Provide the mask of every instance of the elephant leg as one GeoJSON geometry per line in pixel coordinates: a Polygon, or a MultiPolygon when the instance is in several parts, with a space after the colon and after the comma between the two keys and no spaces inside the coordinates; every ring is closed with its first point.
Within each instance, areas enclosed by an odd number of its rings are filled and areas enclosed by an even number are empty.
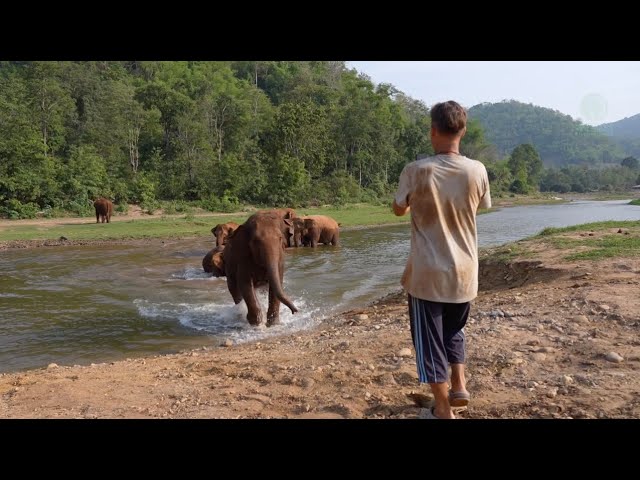
{"type": "Polygon", "coordinates": [[[246,281],[241,280],[240,290],[247,306],[248,312],[246,317],[249,323],[254,326],[260,325],[263,320],[264,313],[261,308],[257,299],[254,287],[251,279],[247,278],[246,281]]]}
{"type": "Polygon", "coordinates": [[[337,232],[336,231],[333,235],[332,239],[332,243],[334,246],[338,246],[339,244],[339,233],[337,232]]]}
{"type": "Polygon", "coordinates": [[[311,238],[311,246],[312,248],[316,248],[318,246],[319,236],[320,235],[313,235],[311,238]]]}
{"type": "Polygon", "coordinates": [[[100,213],[96,212],[96,223],[99,223],[99,214],[100,213]]]}

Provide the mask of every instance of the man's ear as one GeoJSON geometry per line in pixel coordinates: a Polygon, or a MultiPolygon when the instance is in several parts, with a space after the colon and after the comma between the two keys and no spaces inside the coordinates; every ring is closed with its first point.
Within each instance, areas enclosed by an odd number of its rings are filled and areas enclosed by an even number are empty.
{"type": "Polygon", "coordinates": [[[465,135],[467,130],[467,127],[465,126],[462,131],[461,135],[460,136],[461,140],[465,135]]]}

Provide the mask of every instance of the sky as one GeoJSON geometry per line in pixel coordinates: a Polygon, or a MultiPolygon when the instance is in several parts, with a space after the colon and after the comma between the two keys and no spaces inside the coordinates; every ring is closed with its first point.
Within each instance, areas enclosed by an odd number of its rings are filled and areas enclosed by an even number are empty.
{"type": "Polygon", "coordinates": [[[483,102],[497,102],[511,99],[557,110],[590,125],[613,122],[640,113],[640,62],[554,61],[393,61],[347,62],[347,66],[368,75],[374,83],[389,83],[413,98],[423,100],[428,107],[440,101],[455,100],[467,108],[483,102]]]}

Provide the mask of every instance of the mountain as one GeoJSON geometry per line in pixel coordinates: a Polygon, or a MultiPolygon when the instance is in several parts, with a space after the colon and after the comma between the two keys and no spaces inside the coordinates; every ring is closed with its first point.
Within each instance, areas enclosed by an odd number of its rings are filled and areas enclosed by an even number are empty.
{"type": "Polygon", "coordinates": [[[640,114],[638,114],[618,121],[604,124],[597,126],[598,130],[613,138],[616,143],[628,154],[640,159],[640,114]]]}
{"type": "Polygon", "coordinates": [[[468,111],[469,117],[477,119],[482,125],[487,139],[493,143],[501,154],[510,154],[515,147],[524,143],[534,144],[546,166],[583,165],[592,165],[611,163],[619,163],[625,156],[625,150],[613,139],[603,133],[595,127],[585,125],[569,116],[551,109],[510,100],[496,103],[484,103],[473,106],[468,111]]]}
{"type": "Polygon", "coordinates": [[[608,136],[640,139],[640,114],[632,116],[618,121],[604,124],[598,126],[597,129],[608,136]]]}

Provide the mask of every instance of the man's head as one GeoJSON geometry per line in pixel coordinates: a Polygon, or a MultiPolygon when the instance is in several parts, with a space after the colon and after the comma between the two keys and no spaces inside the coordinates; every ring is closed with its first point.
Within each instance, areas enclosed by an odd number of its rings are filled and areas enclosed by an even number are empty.
{"type": "Polygon", "coordinates": [[[438,103],[432,107],[430,112],[432,124],[431,131],[432,143],[434,138],[444,137],[450,141],[456,139],[459,141],[466,132],[467,114],[465,110],[461,105],[454,101],[448,101],[446,102],[438,103]]]}

